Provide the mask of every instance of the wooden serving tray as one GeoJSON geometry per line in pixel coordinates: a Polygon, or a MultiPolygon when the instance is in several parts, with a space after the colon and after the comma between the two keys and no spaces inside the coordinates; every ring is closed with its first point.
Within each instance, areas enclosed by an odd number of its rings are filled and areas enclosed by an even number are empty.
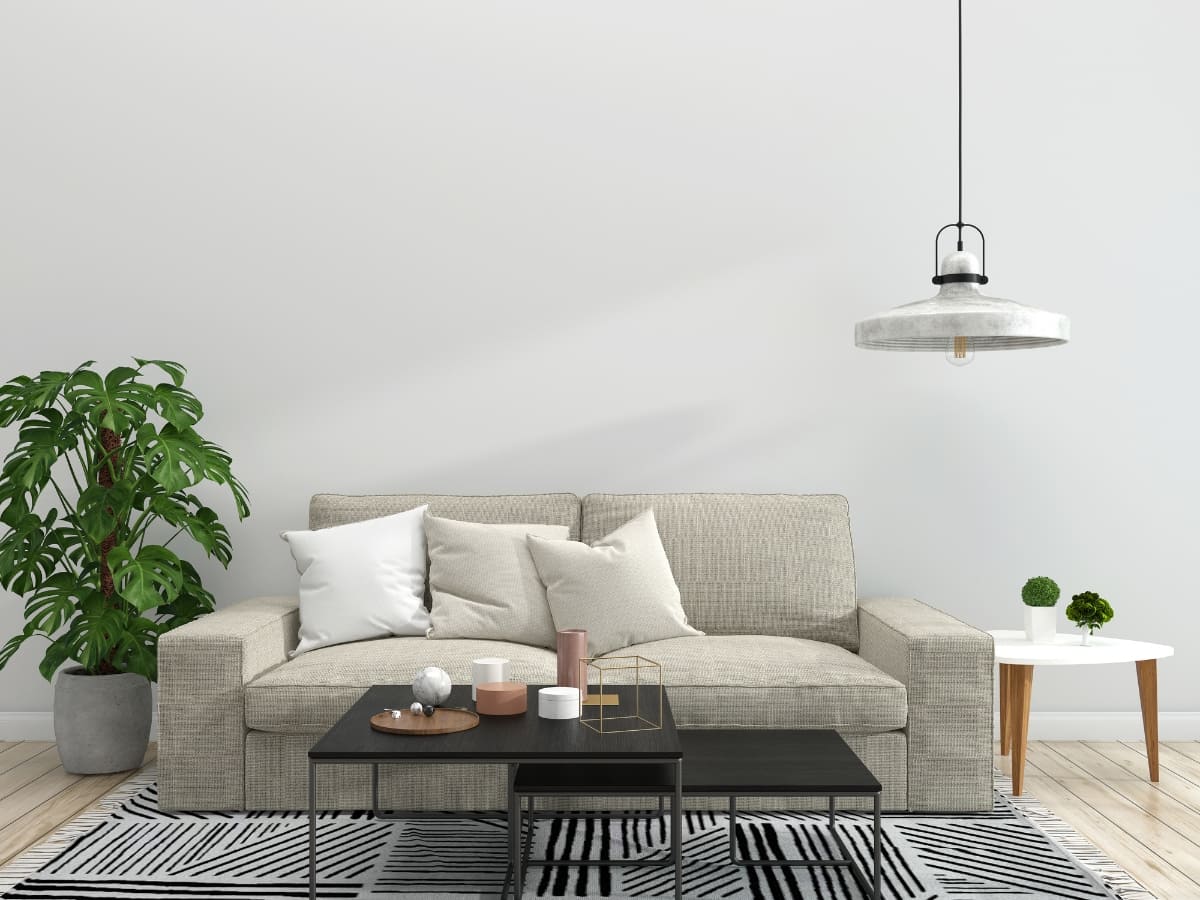
{"type": "Polygon", "coordinates": [[[467,709],[451,708],[438,708],[432,716],[414,716],[406,710],[399,719],[392,718],[390,712],[381,712],[371,716],[370,723],[372,729],[384,733],[408,735],[440,735],[466,731],[478,726],[480,720],[476,713],[467,709]]]}

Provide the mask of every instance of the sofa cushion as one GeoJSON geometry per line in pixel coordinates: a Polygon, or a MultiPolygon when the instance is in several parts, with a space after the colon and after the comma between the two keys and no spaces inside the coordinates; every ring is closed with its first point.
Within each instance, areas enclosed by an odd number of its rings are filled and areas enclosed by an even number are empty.
{"type": "Polygon", "coordinates": [[[555,494],[471,496],[412,494],[354,496],[331,494],[317,494],[311,498],[309,510],[310,528],[317,529],[379,517],[413,509],[427,503],[429,515],[462,521],[492,524],[536,523],[568,526],[570,539],[578,540],[580,532],[580,500],[574,494],[555,494]]]}
{"type": "Polygon", "coordinates": [[[835,728],[844,733],[872,733],[904,728],[907,722],[907,699],[904,685],[855,654],[832,644],[780,636],[735,635],[677,638],[635,645],[607,656],[640,655],[659,663],[676,724],[680,727],[726,727],[835,728]]]}
{"type": "Polygon", "coordinates": [[[507,642],[478,640],[429,640],[423,637],[398,637],[326,647],[305,653],[264,673],[245,687],[245,714],[247,727],[257,730],[296,734],[317,732],[329,728],[373,684],[410,684],[419,669],[433,665],[445,669],[455,683],[471,683],[471,660],[482,657],[502,657],[510,660],[510,678],[528,683],[553,684],[557,676],[555,652],[545,649],[507,642]]]}
{"type": "Polygon", "coordinates": [[[833,495],[653,494],[618,495],[591,494],[582,500],[581,540],[591,543],[647,508],[652,508],[689,624],[711,635],[772,634],[832,643],[856,651],[858,640],[854,563],[846,498],[833,495]]]}

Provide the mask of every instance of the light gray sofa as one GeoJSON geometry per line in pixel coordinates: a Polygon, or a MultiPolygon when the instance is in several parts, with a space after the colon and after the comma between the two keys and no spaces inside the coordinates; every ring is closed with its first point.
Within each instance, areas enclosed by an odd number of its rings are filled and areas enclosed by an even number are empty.
{"type": "MultiPolygon", "coordinates": [[[[913,599],[857,599],[847,500],[839,496],[686,494],[662,495],[547,495],[476,497],[409,495],[357,497],[317,494],[310,504],[310,527],[321,528],[399,512],[428,502],[432,514],[470,522],[566,524],[573,538],[592,542],[652,506],[689,621],[707,635],[665,640],[627,648],[660,662],[676,722],[682,727],[836,728],[883,783],[885,809],[956,811],[988,809],[992,802],[992,643],[989,636],[913,599]]],[[[307,750],[371,684],[408,682],[423,665],[441,665],[456,682],[469,682],[471,658],[507,656],[513,678],[530,683],[554,683],[556,667],[554,650],[502,642],[401,637],[327,647],[289,658],[297,643],[298,609],[295,597],[268,597],[232,605],[163,636],[160,643],[159,802],[166,810],[302,809],[307,806],[307,750]]],[[[388,766],[381,770],[381,802],[394,808],[480,810],[504,807],[504,769],[494,766],[388,766]]],[[[322,776],[317,800],[323,808],[369,808],[368,766],[322,776]]]]}

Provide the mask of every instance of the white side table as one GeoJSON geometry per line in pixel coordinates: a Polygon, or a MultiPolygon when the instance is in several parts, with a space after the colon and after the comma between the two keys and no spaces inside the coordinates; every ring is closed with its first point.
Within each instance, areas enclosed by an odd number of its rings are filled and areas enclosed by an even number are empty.
{"type": "Polygon", "coordinates": [[[1173,655],[1174,649],[1167,645],[1109,638],[1093,635],[1088,646],[1082,646],[1080,633],[1058,634],[1054,644],[1034,644],[1026,639],[1024,631],[998,630],[988,632],[995,641],[995,657],[1000,666],[1000,742],[1002,755],[1012,754],[1012,783],[1015,796],[1022,794],[1033,672],[1034,666],[1061,666],[1135,662],[1151,782],[1159,781],[1157,660],[1173,655]]]}

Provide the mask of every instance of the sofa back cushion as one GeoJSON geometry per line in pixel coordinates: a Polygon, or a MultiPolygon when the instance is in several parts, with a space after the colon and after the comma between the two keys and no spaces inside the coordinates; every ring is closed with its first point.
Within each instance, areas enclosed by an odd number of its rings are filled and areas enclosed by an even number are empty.
{"type": "Polygon", "coordinates": [[[803,638],[836,644],[856,652],[858,639],[854,564],[847,499],[836,495],[669,494],[591,494],[582,500],[581,540],[590,544],[646,509],[654,509],[660,535],[690,624],[710,635],[765,634],[803,638]]]}
{"type": "Polygon", "coordinates": [[[490,524],[512,524],[531,523],[568,526],[571,539],[578,540],[580,532],[580,500],[575,494],[553,494],[474,496],[414,494],[352,496],[333,494],[317,494],[311,498],[309,510],[309,528],[317,529],[375,518],[409,510],[427,504],[429,515],[461,521],[490,524]]]}

